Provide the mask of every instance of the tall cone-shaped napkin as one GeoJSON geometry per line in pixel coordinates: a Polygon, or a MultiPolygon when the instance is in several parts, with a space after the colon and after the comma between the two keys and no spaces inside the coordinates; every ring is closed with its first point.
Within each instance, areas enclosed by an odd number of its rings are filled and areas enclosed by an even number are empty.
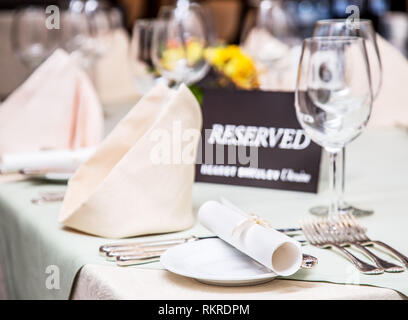
{"type": "Polygon", "coordinates": [[[127,33],[124,29],[118,29],[111,33],[110,39],[109,50],[99,59],[95,65],[95,77],[94,81],[96,89],[101,100],[104,105],[115,105],[132,101],[137,101],[141,96],[137,90],[134,82],[129,52],[129,37],[127,33]]]}
{"type": "Polygon", "coordinates": [[[193,224],[192,199],[192,187],[194,179],[194,166],[202,122],[201,112],[197,101],[188,88],[183,85],[176,91],[170,89],[163,85],[158,85],[151,90],[119,123],[107,137],[89,160],[82,164],[70,181],[59,218],[60,222],[69,227],[88,233],[104,237],[119,238],[148,234],[178,231],[188,228],[193,224]]]}
{"type": "Polygon", "coordinates": [[[87,76],[66,52],[60,49],[54,52],[0,107],[0,154],[9,153],[38,151],[44,149],[71,149],[96,145],[100,142],[103,136],[103,112],[94,89],[87,76]]]}
{"type": "Polygon", "coordinates": [[[371,118],[367,125],[370,127],[385,127],[399,125],[408,127],[408,110],[407,106],[408,96],[408,91],[406,88],[408,81],[408,61],[401,52],[390,43],[380,36],[377,36],[378,44],[381,56],[383,69],[382,80],[382,85],[378,97],[374,100],[371,118]]]}

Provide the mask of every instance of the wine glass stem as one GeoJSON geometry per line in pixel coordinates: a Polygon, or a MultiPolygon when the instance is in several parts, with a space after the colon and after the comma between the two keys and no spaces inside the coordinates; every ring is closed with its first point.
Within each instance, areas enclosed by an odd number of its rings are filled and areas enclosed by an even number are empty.
{"type": "Polygon", "coordinates": [[[330,169],[330,173],[329,177],[330,181],[331,203],[329,209],[329,216],[337,215],[339,211],[340,200],[342,189],[341,172],[338,160],[341,152],[335,152],[329,151],[330,169]]]}
{"type": "Polygon", "coordinates": [[[339,153],[338,158],[339,164],[339,168],[341,171],[340,177],[341,181],[340,183],[341,185],[341,190],[340,192],[338,201],[339,201],[340,208],[342,208],[346,207],[345,200],[344,201],[345,193],[345,176],[346,164],[345,166],[346,160],[346,150],[344,146],[339,153]]]}

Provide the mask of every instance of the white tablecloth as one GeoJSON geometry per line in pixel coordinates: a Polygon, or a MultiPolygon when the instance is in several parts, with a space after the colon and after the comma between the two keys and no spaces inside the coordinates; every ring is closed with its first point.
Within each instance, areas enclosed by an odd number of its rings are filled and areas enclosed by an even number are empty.
{"type": "MultiPolygon", "coordinates": [[[[158,270],[134,268],[119,268],[114,266],[92,265],[88,264],[81,269],[74,284],[71,297],[75,299],[401,299],[406,298],[392,290],[374,287],[285,280],[276,280],[266,284],[249,287],[230,288],[209,286],[193,280],[174,275],[164,270],[158,270]]],[[[375,207],[375,216],[361,219],[363,225],[370,224],[369,229],[385,241],[390,228],[400,237],[405,237],[406,226],[392,224],[393,211],[403,211],[406,206],[406,198],[408,187],[408,151],[407,146],[408,132],[401,129],[369,129],[348,148],[347,199],[353,202],[375,207]],[[373,217],[381,223],[374,223],[373,217]]],[[[220,194],[238,204],[262,215],[271,210],[278,216],[284,214],[286,226],[296,225],[299,215],[305,216],[308,207],[326,202],[326,192],[315,195],[310,194],[228,186],[201,184],[195,188],[193,200],[196,205],[209,198],[217,198],[220,194]]],[[[0,300],[6,297],[2,276],[0,270],[0,300]]],[[[321,187],[324,187],[325,177],[324,169],[321,187]]],[[[405,252],[407,248],[398,248],[405,252]]],[[[324,161],[321,165],[326,168],[324,161]]]]}
{"type": "Polygon", "coordinates": [[[85,265],[79,274],[71,296],[72,299],[147,299],[151,300],[194,299],[205,300],[209,299],[240,300],[265,299],[269,300],[294,299],[377,299],[385,300],[390,299],[404,299],[404,297],[393,290],[367,286],[345,285],[326,283],[285,280],[275,280],[265,284],[247,287],[219,287],[202,284],[195,280],[179,276],[163,270],[155,270],[122,268],[93,265],[85,265]]]}

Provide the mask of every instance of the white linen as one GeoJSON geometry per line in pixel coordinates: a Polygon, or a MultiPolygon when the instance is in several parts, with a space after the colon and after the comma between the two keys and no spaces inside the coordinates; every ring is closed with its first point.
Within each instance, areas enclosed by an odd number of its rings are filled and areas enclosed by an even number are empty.
{"type": "Polygon", "coordinates": [[[109,35],[108,46],[109,50],[95,63],[94,76],[94,80],[95,88],[103,105],[114,109],[119,104],[130,102],[135,102],[141,97],[141,93],[136,88],[133,78],[133,73],[131,60],[129,54],[129,37],[125,29],[118,28],[109,35]]]}
{"type": "Polygon", "coordinates": [[[86,161],[94,152],[96,148],[91,147],[87,148],[82,148],[74,150],[56,150],[33,152],[4,154],[1,156],[0,167],[0,173],[16,173],[22,170],[27,170],[65,172],[74,172],[82,162],[86,161]]]}
{"type": "Polygon", "coordinates": [[[8,97],[0,107],[0,154],[19,152],[29,152],[53,149],[73,149],[94,146],[99,144],[103,136],[103,112],[95,91],[87,75],[64,50],[58,49],[42,64],[38,67],[28,79],[8,97]]]}
{"type": "Polygon", "coordinates": [[[192,205],[192,190],[198,141],[201,135],[202,116],[198,101],[184,84],[177,90],[172,90],[162,84],[154,88],[126,115],[106,138],[89,160],[83,163],[70,181],[58,220],[66,226],[88,233],[109,238],[119,238],[149,234],[178,231],[191,227],[194,221],[192,205]]]}
{"type": "Polygon", "coordinates": [[[254,286],[238,287],[209,286],[189,278],[170,273],[165,270],[159,270],[135,268],[119,268],[115,266],[105,266],[93,264],[86,264],[78,273],[77,279],[72,289],[71,300],[106,300],[110,299],[137,300],[143,299],[160,300],[271,300],[343,300],[401,300],[405,298],[394,290],[369,286],[347,285],[322,282],[313,282],[278,279],[267,283],[254,286]]]}
{"type": "Polygon", "coordinates": [[[251,221],[248,217],[239,212],[216,201],[208,201],[201,206],[198,213],[199,222],[222,239],[279,275],[286,276],[292,275],[299,270],[302,260],[302,253],[300,244],[296,241],[270,227],[264,226],[257,223],[246,223],[251,221]],[[246,224],[247,227],[235,237],[236,231],[246,224]]]}

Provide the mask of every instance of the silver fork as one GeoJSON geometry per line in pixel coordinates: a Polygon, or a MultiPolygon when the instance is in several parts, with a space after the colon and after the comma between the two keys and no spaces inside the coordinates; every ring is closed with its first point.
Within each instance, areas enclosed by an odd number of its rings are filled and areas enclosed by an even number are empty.
{"type": "Polygon", "coordinates": [[[31,202],[34,204],[39,204],[39,205],[50,202],[58,202],[63,201],[65,194],[64,190],[63,192],[44,192],[40,193],[40,197],[31,199],[31,202]]]}
{"type": "Polygon", "coordinates": [[[343,215],[339,215],[338,217],[327,219],[323,219],[322,222],[325,226],[329,232],[331,232],[333,236],[342,246],[351,245],[357,248],[362,251],[375,262],[376,265],[381,268],[386,272],[394,273],[397,272],[404,272],[405,268],[382,259],[366,248],[359,243],[354,236],[352,229],[347,223],[343,215]]]}
{"type": "Polygon", "coordinates": [[[325,231],[314,222],[299,221],[303,231],[310,244],[322,248],[331,248],[333,247],[344,253],[359,271],[366,274],[380,274],[384,272],[384,269],[374,266],[363,261],[359,259],[334,240],[331,234],[325,231]]]}
{"type": "Polygon", "coordinates": [[[395,249],[385,243],[381,241],[375,240],[371,240],[367,235],[365,229],[360,226],[353,215],[349,214],[345,214],[344,218],[353,231],[353,233],[356,237],[357,241],[363,246],[367,246],[375,244],[381,246],[389,251],[395,256],[408,268],[408,257],[407,257],[395,249]]]}

